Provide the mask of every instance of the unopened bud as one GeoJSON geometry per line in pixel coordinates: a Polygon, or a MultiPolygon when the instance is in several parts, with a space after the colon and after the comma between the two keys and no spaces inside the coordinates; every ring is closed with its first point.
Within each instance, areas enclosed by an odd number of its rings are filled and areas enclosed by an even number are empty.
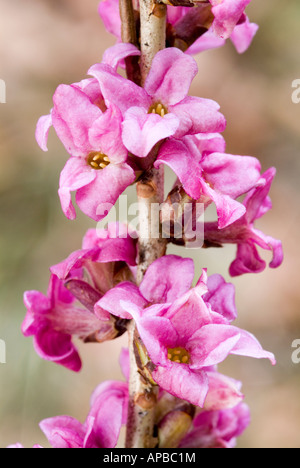
{"type": "Polygon", "coordinates": [[[90,311],[94,313],[94,306],[101,298],[103,295],[86,282],[81,280],[75,279],[71,279],[65,283],[65,286],[78,301],[86,308],[90,311]]]}
{"type": "Polygon", "coordinates": [[[183,410],[178,409],[167,414],[163,419],[159,425],[158,432],[159,448],[177,448],[180,443],[182,439],[187,433],[192,425],[193,417],[190,413],[183,410]]]}

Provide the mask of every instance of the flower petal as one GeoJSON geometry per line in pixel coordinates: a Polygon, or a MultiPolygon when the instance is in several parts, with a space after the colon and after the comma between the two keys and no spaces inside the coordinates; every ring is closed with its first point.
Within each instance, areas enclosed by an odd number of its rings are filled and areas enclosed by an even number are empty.
{"type": "Polygon", "coordinates": [[[189,96],[188,96],[176,105],[169,106],[169,111],[176,115],[180,121],[180,125],[176,133],[175,137],[180,138],[185,135],[189,134],[190,135],[200,133],[214,133],[223,132],[226,127],[226,118],[219,112],[220,106],[214,101],[207,99],[189,96]]]}
{"type": "Polygon", "coordinates": [[[153,60],[151,68],[145,83],[145,90],[152,97],[155,102],[161,102],[166,106],[176,104],[184,99],[187,95],[192,81],[198,72],[198,68],[194,59],[176,48],[167,48],[157,53],[153,60]]]}
{"type": "Polygon", "coordinates": [[[40,118],[37,124],[35,136],[38,143],[40,147],[44,152],[48,151],[47,144],[48,139],[49,131],[52,125],[52,115],[50,114],[40,117],[40,118]]]}
{"type": "MultiPolygon", "coordinates": [[[[109,65],[116,71],[120,62],[122,62],[126,58],[130,56],[139,56],[141,53],[137,47],[132,44],[128,43],[119,43],[105,50],[103,57],[102,63],[109,65]]],[[[107,3],[106,1],[101,3],[107,3]]]]}
{"type": "Polygon", "coordinates": [[[254,23],[250,23],[248,17],[245,22],[240,24],[236,25],[230,37],[230,38],[236,49],[238,53],[242,54],[248,49],[251,44],[254,37],[259,29],[258,25],[254,23]]]}
{"type": "Polygon", "coordinates": [[[161,164],[165,164],[173,170],[182,184],[184,189],[189,196],[196,200],[200,198],[203,181],[202,180],[202,170],[200,165],[201,155],[196,148],[193,148],[189,140],[182,141],[174,139],[172,139],[163,144],[159,152],[158,157],[154,164],[157,169],[161,164]]]}
{"type": "Polygon", "coordinates": [[[71,193],[73,191],[75,191],[85,186],[90,184],[96,177],[96,172],[92,168],[88,166],[87,162],[82,158],[73,157],[68,160],[61,174],[60,179],[60,187],[58,191],[62,208],[64,213],[68,219],[72,220],[76,218],[76,213],[72,202],[71,193]]]}
{"type": "Polygon", "coordinates": [[[152,263],[148,269],[140,286],[140,293],[151,303],[171,303],[189,290],[192,284],[194,276],[194,265],[193,260],[173,255],[166,255],[152,263]]]}
{"type": "Polygon", "coordinates": [[[197,330],[188,342],[187,350],[191,353],[191,362],[190,367],[193,369],[199,369],[205,367],[213,366],[224,361],[225,359],[231,352],[239,341],[241,336],[239,329],[230,325],[212,324],[208,324],[197,330]]]}
{"type": "Polygon", "coordinates": [[[113,70],[109,65],[103,64],[96,64],[90,68],[88,73],[93,76],[98,80],[102,93],[109,106],[109,103],[113,103],[120,109],[123,114],[131,107],[142,107],[148,110],[151,104],[151,99],[148,95],[145,90],[129,80],[124,78],[113,70]]]}
{"type": "Polygon", "coordinates": [[[127,187],[133,183],[135,179],[135,174],[132,168],[124,163],[119,165],[110,164],[102,170],[95,171],[95,178],[89,185],[85,185],[77,191],[76,197],[76,201],[81,211],[94,220],[99,221],[104,218],[111,209],[112,209],[119,197],[127,187]]]}
{"type": "Polygon", "coordinates": [[[96,105],[92,104],[88,96],[77,87],[72,85],[60,85],[57,89],[53,97],[54,105],[52,113],[52,122],[58,136],[71,156],[86,156],[94,149],[89,140],[89,130],[95,121],[101,116],[102,112],[96,105]]]}
{"type": "Polygon", "coordinates": [[[240,390],[240,383],[233,379],[221,374],[217,372],[207,372],[208,377],[209,381],[209,390],[204,405],[204,409],[208,411],[213,411],[225,409],[232,408],[236,406],[242,401],[244,397],[240,390]]]}
{"type": "Polygon", "coordinates": [[[73,418],[69,416],[59,416],[57,417],[49,418],[42,421],[39,424],[42,431],[43,431],[53,448],[83,448],[83,442],[85,434],[84,427],[80,422],[73,418]]]}
{"type": "Polygon", "coordinates": [[[102,0],[99,5],[98,10],[100,16],[103,22],[105,27],[108,32],[114,35],[118,38],[121,38],[121,21],[119,11],[119,6],[118,1],[114,0],[102,0]]]}
{"type": "Polygon", "coordinates": [[[37,333],[34,338],[34,347],[38,355],[44,359],[54,362],[78,373],[81,368],[81,361],[77,351],[71,342],[71,336],[46,328],[44,328],[37,333]]]}
{"type": "Polygon", "coordinates": [[[138,287],[132,283],[128,282],[124,282],[111,289],[99,300],[95,306],[95,313],[98,317],[102,319],[103,309],[111,314],[119,317],[125,319],[131,319],[131,315],[127,311],[122,308],[122,301],[129,302],[142,309],[146,306],[147,302],[140,292],[138,287]]]}
{"type": "Polygon", "coordinates": [[[121,135],[122,131],[122,115],[119,109],[115,105],[110,105],[108,109],[95,121],[89,132],[89,138],[91,143],[94,148],[97,148],[108,157],[111,163],[116,164],[126,162],[128,153],[122,141],[121,135]]]}
{"type": "Polygon", "coordinates": [[[148,114],[145,109],[138,107],[133,107],[126,112],[123,124],[123,130],[122,135],[123,141],[127,149],[136,156],[145,158],[147,156],[156,143],[175,134],[176,131],[179,125],[179,120],[175,115],[169,114],[163,117],[156,114],[148,114]]]}
{"type": "Polygon", "coordinates": [[[250,273],[258,273],[263,272],[266,267],[266,262],[262,259],[261,259],[253,242],[249,241],[238,245],[237,250],[237,254],[236,259],[232,263],[229,271],[231,276],[234,277],[239,276],[243,274],[250,273]]]}
{"type": "Polygon", "coordinates": [[[237,311],[235,301],[235,286],[232,284],[226,282],[221,275],[215,274],[208,278],[208,286],[209,292],[202,298],[211,305],[213,311],[219,313],[228,320],[231,321],[235,320],[237,317],[237,311]]]}
{"type": "Polygon", "coordinates": [[[205,372],[194,372],[190,370],[188,366],[184,364],[170,363],[171,364],[167,367],[158,366],[152,374],[152,376],[158,385],[169,393],[181,399],[189,401],[192,404],[196,406],[203,407],[208,390],[208,380],[205,372]]]}
{"type": "Polygon", "coordinates": [[[214,188],[214,189],[235,199],[253,189],[259,181],[261,177],[260,175],[261,167],[260,163],[256,158],[245,156],[241,156],[218,153],[211,153],[203,158],[201,165],[205,173],[205,178],[214,188]]]}

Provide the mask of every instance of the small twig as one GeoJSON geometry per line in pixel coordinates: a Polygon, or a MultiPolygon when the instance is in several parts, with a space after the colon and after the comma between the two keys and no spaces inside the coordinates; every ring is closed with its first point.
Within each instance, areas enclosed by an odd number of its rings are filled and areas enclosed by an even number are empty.
{"type": "MultiPolygon", "coordinates": [[[[119,5],[121,22],[122,28],[121,34],[122,38],[122,42],[132,44],[139,48],[136,27],[136,16],[134,11],[133,6],[132,0],[119,0],[119,5]]],[[[128,57],[125,59],[127,78],[139,85],[140,85],[141,79],[139,61],[139,56],[134,56],[132,57],[128,57]]]]}

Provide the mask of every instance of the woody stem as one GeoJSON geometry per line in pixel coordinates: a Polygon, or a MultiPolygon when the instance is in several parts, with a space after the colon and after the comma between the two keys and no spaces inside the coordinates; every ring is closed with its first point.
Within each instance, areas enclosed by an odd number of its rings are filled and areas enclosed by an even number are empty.
{"type": "MultiPolygon", "coordinates": [[[[126,441],[126,448],[153,448],[158,444],[154,436],[155,414],[155,409],[157,401],[158,388],[154,386],[140,374],[138,366],[137,345],[140,340],[133,320],[129,327],[130,376],[129,385],[129,402],[126,441]]],[[[139,244],[139,258],[137,276],[137,283],[140,284],[148,267],[151,263],[165,254],[167,242],[162,238],[159,211],[159,205],[164,201],[164,175],[163,168],[158,170],[152,169],[145,173],[137,185],[137,194],[139,205],[139,229],[140,233],[139,244]]],[[[166,5],[156,5],[154,0],[140,0],[141,44],[141,82],[144,84],[150,69],[152,61],[157,52],[166,47],[166,5]]]]}

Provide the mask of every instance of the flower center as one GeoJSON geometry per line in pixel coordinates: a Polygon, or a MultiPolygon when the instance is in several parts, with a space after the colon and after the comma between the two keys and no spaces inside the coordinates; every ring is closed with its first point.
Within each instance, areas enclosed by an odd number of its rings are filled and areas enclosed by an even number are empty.
{"type": "Polygon", "coordinates": [[[106,167],[110,164],[110,161],[108,157],[104,154],[100,152],[91,152],[88,156],[87,161],[88,163],[93,169],[98,170],[104,169],[106,167]]]}
{"type": "Polygon", "coordinates": [[[155,104],[151,105],[148,111],[148,114],[154,113],[152,114],[157,114],[162,117],[164,117],[168,112],[167,108],[162,104],[160,103],[153,103],[155,104]]]}
{"type": "Polygon", "coordinates": [[[186,364],[188,364],[190,360],[190,356],[189,352],[185,349],[180,347],[176,347],[178,348],[168,349],[168,359],[174,362],[186,364]]]}

